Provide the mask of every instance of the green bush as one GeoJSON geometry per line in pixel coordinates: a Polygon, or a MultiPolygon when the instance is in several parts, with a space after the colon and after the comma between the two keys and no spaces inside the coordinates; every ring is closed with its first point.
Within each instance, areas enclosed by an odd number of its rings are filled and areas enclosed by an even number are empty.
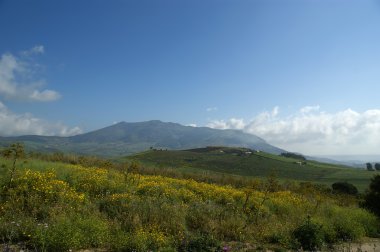
{"type": "Polygon", "coordinates": [[[356,195],[358,194],[358,190],[353,184],[346,182],[335,182],[337,183],[333,183],[332,186],[333,192],[344,194],[356,195]]]}
{"type": "Polygon", "coordinates": [[[364,207],[380,217],[380,175],[375,175],[371,180],[371,184],[370,182],[369,188],[364,198],[363,207],[364,207]]]}
{"type": "Polygon", "coordinates": [[[306,250],[310,250],[312,251],[317,250],[321,248],[324,242],[324,235],[323,230],[321,225],[317,223],[311,221],[310,217],[308,217],[308,218],[305,223],[304,223],[294,230],[293,235],[294,237],[297,242],[297,247],[301,247],[306,250]]]}
{"type": "Polygon", "coordinates": [[[93,216],[83,216],[73,213],[70,216],[66,215],[58,216],[49,223],[44,223],[38,224],[32,236],[32,239],[39,249],[43,251],[67,251],[71,249],[102,247],[107,247],[107,244],[109,236],[109,231],[107,223],[100,218],[93,216]]]}
{"type": "Polygon", "coordinates": [[[322,229],[324,230],[325,236],[325,241],[328,243],[333,243],[343,241],[353,241],[365,236],[373,237],[377,235],[378,231],[378,221],[376,217],[371,213],[359,208],[344,208],[336,206],[329,206],[325,211],[323,217],[318,219],[323,225],[322,229]]]}
{"type": "Polygon", "coordinates": [[[212,220],[215,219],[216,211],[217,206],[212,204],[202,203],[195,203],[197,204],[192,204],[189,208],[189,210],[186,217],[186,223],[188,228],[192,231],[194,230],[205,233],[209,232],[215,228],[215,222],[212,220]]]}
{"type": "Polygon", "coordinates": [[[0,220],[0,241],[4,243],[12,244],[22,242],[28,244],[31,238],[34,229],[36,225],[34,218],[12,214],[8,213],[4,215],[1,215],[0,220]]]}
{"type": "Polygon", "coordinates": [[[340,215],[336,216],[332,221],[336,235],[336,241],[352,241],[356,240],[361,237],[365,236],[366,234],[365,230],[361,224],[356,221],[355,222],[356,218],[354,218],[353,214],[347,213],[342,211],[340,215]]]}
{"type": "Polygon", "coordinates": [[[221,243],[210,234],[208,233],[200,233],[191,237],[186,247],[186,251],[193,252],[204,252],[219,251],[220,247],[221,247],[221,243]]]}

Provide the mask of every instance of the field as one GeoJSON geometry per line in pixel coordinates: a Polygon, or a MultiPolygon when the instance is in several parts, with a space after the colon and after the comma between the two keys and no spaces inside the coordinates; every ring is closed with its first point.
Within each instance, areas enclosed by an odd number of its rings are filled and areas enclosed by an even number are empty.
{"type": "Polygon", "coordinates": [[[370,172],[366,170],[344,166],[322,163],[308,160],[304,163],[300,165],[300,160],[261,152],[253,152],[246,155],[246,149],[219,147],[221,148],[205,148],[182,151],[158,150],[153,150],[145,152],[125,158],[124,160],[135,160],[142,163],[146,166],[160,168],[170,168],[187,173],[216,173],[232,175],[237,175],[245,177],[255,177],[266,178],[273,175],[282,181],[290,180],[303,181],[324,184],[328,186],[338,181],[345,181],[354,184],[362,193],[368,186],[370,180],[376,172],[370,172]]]}
{"type": "MultiPolygon", "coordinates": [[[[114,164],[104,161],[84,157],[70,160],[71,164],[58,161],[53,162],[32,158],[17,160],[15,173],[11,176],[12,159],[1,159],[0,238],[4,246],[15,246],[19,248],[42,251],[62,251],[97,248],[109,251],[241,251],[270,248],[275,249],[297,249],[301,247],[311,246],[326,249],[337,243],[359,241],[367,237],[376,237],[378,233],[378,220],[374,215],[358,207],[358,198],[348,195],[335,194],[325,188],[308,183],[299,184],[295,183],[283,185],[272,176],[265,180],[255,179],[247,180],[244,185],[222,185],[200,182],[196,174],[193,179],[173,178],[157,175],[146,175],[143,167],[134,162],[114,164]],[[305,242],[304,232],[311,233],[316,240],[305,242]]],[[[64,156],[57,156],[63,161],[67,161],[64,156]]],[[[279,159],[272,162],[284,162],[279,159]]]]}

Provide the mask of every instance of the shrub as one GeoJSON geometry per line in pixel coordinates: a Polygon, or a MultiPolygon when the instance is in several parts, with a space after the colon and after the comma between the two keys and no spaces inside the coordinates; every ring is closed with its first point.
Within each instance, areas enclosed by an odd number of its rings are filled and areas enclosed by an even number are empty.
{"type": "Polygon", "coordinates": [[[329,206],[326,210],[324,220],[322,220],[324,233],[325,233],[325,240],[329,243],[344,241],[353,241],[365,236],[376,236],[378,228],[378,223],[376,217],[372,214],[362,209],[358,208],[344,208],[336,206],[329,206]]]}
{"type": "MultiPolygon", "coordinates": [[[[330,221],[333,223],[334,229],[336,233],[336,240],[339,241],[352,241],[357,240],[357,239],[366,235],[366,232],[364,228],[362,223],[359,222],[359,211],[352,210],[348,212],[348,209],[343,210],[337,211],[335,217],[330,221]]],[[[361,209],[357,209],[355,210],[360,210],[361,209]]]]}
{"type": "Polygon", "coordinates": [[[220,250],[221,243],[211,235],[208,233],[200,233],[191,237],[186,247],[185,251],[194,252],[192,251],[201,252],[218,251],[219,248],[220,250]]]}
{"type": "Polygon", "coordinates": [[[213,222],[213,219],[216,219],[215,215],[216,206],[211,204],[202,203],[198,203],[198,204],[191,205],[188,212],[186,217],[187,227],[191,230],[196,230],[205,233],[215,229],[215,222],[213,222]]]}
{"type": "Polygon", "coordinates": [[[27,244],[31,237],[32,231],[35,227],[35,219],[26,216],[11,214],[13,213],[5,213],[5,215],[1,215],[0,220],[0,238],[1,242],[11,244],[22,242],[27,244]]]}
{"type": "Polygon", "coordinates": [[[371,182],[369,186],[369,189],[365,195],[364,199],[363,206],[378,216],[380,216],[380,175],[375,175],[371,180],[371,182]]]}
{"type": "Polygon", "coordinates": [[[288,152],[284,152],[279,155],[285,157],[289,158],[292,158],[302,160],[306,160],[306,159],[303,155],[295,153],[288,152]]]}
{"type": "Polygon", "coordinates": [[[109,235],[109,231],[107,223],[103,220],[95,216],[88,216],[72,213],[72,215],[63,214],[52,219],[49,223],[45,223],[37,226],[35,232],[32,236],[32,239],[39,249],[43,251],[66,251],[76,249],[84,248],[105,247],[107,243],[109,235]]]}
{"type": "Polygon", "coordinates": [[[358,190],[353,184],[346,182],[337,182],[333,184],[332,185],[333,192],[345,194],[355,195],[358,194],[358,190]]]}
{"type": "Polygon", "coordinates": [[[28,216],[33,216],[39,220],[43,220],[49,217],[52,208],[57,207],[61,208],[70,207],[70,208],[77,207],[84,201],[84,194],[78,193],[65,182],[61,180],[57,180],[55,175],[52,171],[44,173],[27,170],[14,180],[11,187],[3,191],[4,198],[3,210],[16,212],[15,211],[28,216]]]}
{"type": "Polygon", "coordinates": [[[310,217],[308,217],[308,218],[305,223],[304,223],[294,230],[293,234],[295,239],[298,243],[303,249],[308,250],[314,251],[315,250],[320,249],[323,244],[324,240],[324,235],[321,224],[316,223],[311,221],[310,217]]]}

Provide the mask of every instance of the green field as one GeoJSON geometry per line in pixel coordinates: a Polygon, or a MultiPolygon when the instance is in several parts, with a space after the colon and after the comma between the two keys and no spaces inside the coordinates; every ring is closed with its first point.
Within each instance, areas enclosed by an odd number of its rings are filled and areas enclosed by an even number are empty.
{"type": "MultiPolygon", "coordinates": [[[[358,197],[345,194],[337,194],[311,184],[294,184],[290,187],[277,186],[276,181],[266,180],[252,180],[250,184],[240,187],[199,182],[197,177],[187,179],[144,174],[141,166],[136,168],[133,162],[113,164],[95,158],[83,157],[68,157],[57,155],[61,160],[52,162],[30,157],[17,160],[13,176],[11,172],[14,159],[0,158],[0,249],[6,251],[10,247],[16,250],[31,251],[77,251],[81,250],[102,251],[219,251],[226,247],[228,251],[260,251],[268,249],[273,251],[298,250],[306,244],[314,244],[309,241],[304,241],[303,230],[308,230],[321,236],[316,247],[328,252],[334,244],[344,241],[351,242],[378,236],[378,221],[376,216],[358,207],[358,197]]],[[[188,163],[196,163],[198,157],[202,157],[210,162],[212,155],[227,160],[265,160],[289,165],[288,171],[293,161],[279,157],[273,157],[264,155],[235,156],[236,149],[225,149],[224,155],[197,150],[180,152],[152,151],[138,156],[162,157],[164,161],[170,156],[185,159],[182,165],[188,163]]],[[[345,169],[337,167],[325,167],[321,163],[319,167],[308,167],[308,169],[345,169]]],[[[181,164],[173,159],[174,164],[181,164]]]]}
{"type": "Polygon", "coordinates": [[[274,175],[281,181],[289,180],[306,181],[330,185],[335,182],[340,181],[345,181],[354,184],[360,191],[364,191],[368,186],[370,179],[378,172],[370,172],[366,170],[344,166],[317,162],[307,160],[305,164],[299,164],[300,160],[270,154],[262,152],[253,152],[247,154],[248,150],[243,148],[237,148],[216,147],[212,148],[204,148],[189,150],[178,151],[162,150],[152,150],[124,158],[124,160],[136,160],[146,166],[161,168],[167,168],[174,169],[178,171],[199,173],[200,172],[206,172],[237,175],[247,177],[258,177],[263,178],[274,175]]]}

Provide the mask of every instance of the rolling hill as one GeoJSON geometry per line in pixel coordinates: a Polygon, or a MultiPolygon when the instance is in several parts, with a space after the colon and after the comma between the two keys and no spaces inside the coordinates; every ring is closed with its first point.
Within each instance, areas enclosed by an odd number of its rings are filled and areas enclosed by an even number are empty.
{"type": "Polygon", "coordinates": [[[130,123],[122,122],[94,131],[87,133],[69,137],[43,136],[36,136],[0,137],[0,145],[4,146],[14,142],[23,142],[27,149],[34,151],[53,152],[61,152],[103,156],[106,157],[114,157],[124,155],[128,155],[146,150],[151,147],[156,148],[176,150],[183,149],[198,148],[212,145],[236,147],[244,147],[276,154],[285,151],[269,144],[264,140],[254,135],[245,133],[237,130],[222,130],[203,127],[196,127],[184,126],[176,123],[164,122],[154,120],[152,121],[130,123]]]}
{"type": "Polygon", "coordinates": [[[201,173],[235,175],[246,177],[259,177],[264,178],[273,175],[283,181],[288,180],[307,181],[317,183],[325,184],[329,186],[333,183],[339,181],[344,181],[355,184],[359,190],[364,191],[367,187],[372,177],[376,172],[369,172],[363,169],[359,169],[341,165],[324,163],[311,160],[304,161],[263,152],[258,152],[243,148],[219,147],[202,148],[176,151],[152,150],[133,155],[125,158],[127,160],[132,160],[137,161],[146,166],[161,168],[168,168],[187,173],[201,173]]]}

